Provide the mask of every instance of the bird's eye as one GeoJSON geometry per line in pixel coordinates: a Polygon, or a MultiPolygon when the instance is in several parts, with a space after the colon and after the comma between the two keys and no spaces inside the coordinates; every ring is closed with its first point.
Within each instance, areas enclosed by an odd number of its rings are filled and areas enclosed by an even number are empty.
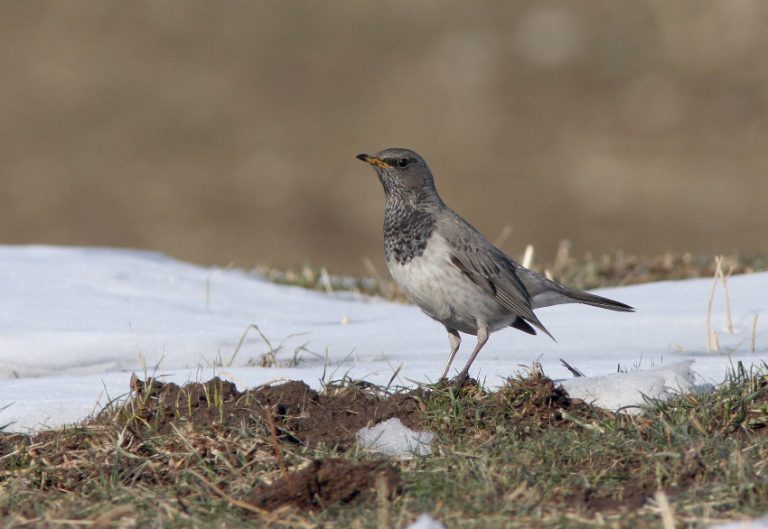
{"type": "Polygon", "coordinates": [[[397,161],[397,165],[402,168],[406,167],[409,163],[410,160],[407,158],[402,158],[397,161]]]}

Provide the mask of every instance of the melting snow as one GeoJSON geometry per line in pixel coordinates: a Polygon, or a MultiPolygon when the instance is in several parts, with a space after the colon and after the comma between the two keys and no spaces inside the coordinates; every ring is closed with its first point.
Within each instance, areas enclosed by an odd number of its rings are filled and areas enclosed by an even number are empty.
{"type": "Polygon", "coordinates": [[[690,393],[694,388],[694,375],[692,370],[693,360],[686,360],[662,367],[590,377],[578,377],[561,381],[562,385],[570,395],[595,405],[613,410],[624,409],[630,413],[639,410],[633,407],[643,402],[643,397],[665,400],[675,394],[690,393]]]}
{"type": "Polygon", "coordinates": [[[368,428],[363,428],[357,432],[357,442],[365,448],[393,457],[407,458],[416,455],[422,456],[432,454],[431,446],[435,433],[423,431],[417,432],[407,427],[397,418],[391,418],[368,428]]]}
{"type": "MultiPolygon", "coordinates": [[[[131,371],[180,383],[207,379],[215,374],[234,381],[240,388],[286,379],[303,380],[317,389],[325,381],[346,376],[379,384],[409,385],[436,380],[450,349],[444,328],[414,307],[346,293],[328,294],[276,285],[243,271],[195,266],[153,253],[118,249],[35,246],[0,246],[0,425],[18,431],[73,422],[87,417],[110,399],[126,394],[131,371]],[[264,354],[278,359],[274,367],[257,367],[264,354]],[[237,344],[252,324],[241,345],[237,344]]],[[[558,344],[543,336],[530,336],[511,329],[494,333],[470,372],[491,387],[501,386],[505,378],[538,361],[548,376],[562,379],[569,391],[608,408],[642,403],[642,394],[662,398],[676,391],[719,382],[738,361],[746,367],[766,361],[768,348],[768,272],[730,278],[728,283],[733,316],[733,333],[728,329],[721,289],[712,308],[711,329],[718,333],[719,351],[706,352],[707,303],[712,283],[709,279],[657,283],[604,290],[599,293],[636,306],[637,313],[617,313],[574,304],[538,310],[539,316],[557,338],[558,344]],[[558,362],[563,358],[590,378],[576,379],[558,362]],[[760,315],[754,336],[752,331],[755,315],[760,315]]],[[[460,368],[474,346],[474,337],[466,336],[455,364],[460,368]]]]}
{"type": "Polygon", "coordinates": [[[764,517],[762,518],[753,520],[737,521],[711,526],[711,529],[768,529],[768,517],[764,517]]]}

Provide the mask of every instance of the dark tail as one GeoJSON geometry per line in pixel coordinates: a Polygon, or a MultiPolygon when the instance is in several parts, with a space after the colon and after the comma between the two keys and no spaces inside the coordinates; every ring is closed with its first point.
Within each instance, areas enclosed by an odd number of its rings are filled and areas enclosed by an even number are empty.
{"type": "Polygon", "coordinates": [[[634,312],[634,308],[623,303],[603,297],[567,287],[544,277],[521,266],[516,269],[518,275],[531,296],[531,304],[533,309],[568,303],[580,303],[611,310],[627,312],[634,312]]]}
{"type": "Polygon", "coordinates": [[[561,293],[572,301],[610,310],[628,312],[635,312],[634,308],[623,303],[600,296],[577,290],[566,288],[561,293]]]}

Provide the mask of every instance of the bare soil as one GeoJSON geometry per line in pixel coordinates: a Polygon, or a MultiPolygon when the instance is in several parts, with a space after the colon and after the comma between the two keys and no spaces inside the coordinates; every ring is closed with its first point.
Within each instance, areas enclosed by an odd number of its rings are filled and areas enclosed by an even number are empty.
{"type": "Polygon", "coordinates": [[[239,392],[232,382],[221,381],[218,377],[203,383],[192,383],[181,387],[172,383],[163,383],[153,379],[132,381],[136,396],[129,405],[140,415],[141,419],[163,433],[169,431],[173,423],[184,422],[196,424],[204,428],[215,426],[233,426],[244,421],[273,421],[281,441],[316,446],[322,446],[343,452],[354,444],[356,432],[362,428],[395,417],[412,429],[418,429],[424,421],[422,398],[428,393],[419,389],[410,392],[384,396],[352,386],[347,386],[319,393],[302,382],[294,381],[239,392]]]}

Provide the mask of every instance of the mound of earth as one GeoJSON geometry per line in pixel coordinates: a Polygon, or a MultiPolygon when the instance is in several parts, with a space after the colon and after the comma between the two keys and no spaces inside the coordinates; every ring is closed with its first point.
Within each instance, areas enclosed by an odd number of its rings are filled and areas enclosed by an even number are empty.
{"type": "Polygon", "coordinates": [[[355,443],[355,433],[362,428],[395,417],[411,429],[418,429],[424,421],[423,404],[426,392],[420,389],[386,396],[362,389],[353,385],[328,389],[322,393],[312,390],[304,382],[294,381],[239,392],[233,383],[216,378],[203,383],[191,383],[181,387],[172,383],[163,383],[151,378],[144,382],[134,377],[131,384],[135,397],[127,404],[132,413],[161,433],[170,431],[171,423],[182,421],[199,424],[204,427],[219,426],[235,426],[245,421],[270,421],[275,424],[279,440],[316,446],[320,444],[343,452],[355,443]]]}

